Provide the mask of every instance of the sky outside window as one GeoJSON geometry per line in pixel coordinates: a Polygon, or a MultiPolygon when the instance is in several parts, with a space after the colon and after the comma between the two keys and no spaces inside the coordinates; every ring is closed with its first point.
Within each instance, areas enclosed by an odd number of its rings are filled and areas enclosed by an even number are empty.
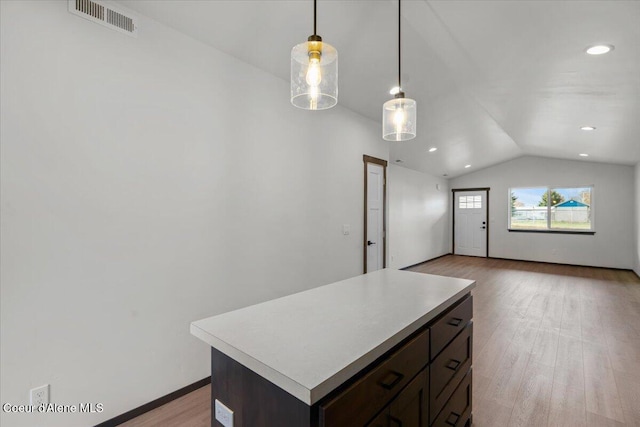
{"type": "Polygon", "coordinates": [[[523,207],[537,207],[542,199],[543,194],[547,192],[547,187],[539,187],[537,188],[521,188],[513,189],[512,192],[513,196],[517,197],[516,204],[518,205],[522,204],[523,207]]]}

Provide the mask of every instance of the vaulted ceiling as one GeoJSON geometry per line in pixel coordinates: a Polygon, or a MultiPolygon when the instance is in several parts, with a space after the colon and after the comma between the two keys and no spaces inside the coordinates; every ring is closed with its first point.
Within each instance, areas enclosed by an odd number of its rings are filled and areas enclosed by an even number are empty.
{"type": "MultiPolygon", "coordinates": [[[[403,166],[437,175],[456,176],[526,154],[589,161],[630,164],[640,162],[640,1],[530,1],[508,0],[444,1],[404,0],[403,5],[403,90],[418,103],[418,137],[411,141],[391,144],[391,161],[402,160],[403,166]],[[594,56],[585,54],[587,46],[604,43],[616,46],[609,54],[594,56]],[[581,131],[580,126],[596,126],[596,131],[581,131]]],[[[290,49],[312,33],[312,0],[243,1],[199,0],[132,0],[119,3],[288,81],[290,49]]],[[[319,1],[318,6],[318,33],[339,51],[339,103],[381,124],[381,105],[391,97],[388,93],[397,78],[397,2],[385,0],[319,1]]]]}

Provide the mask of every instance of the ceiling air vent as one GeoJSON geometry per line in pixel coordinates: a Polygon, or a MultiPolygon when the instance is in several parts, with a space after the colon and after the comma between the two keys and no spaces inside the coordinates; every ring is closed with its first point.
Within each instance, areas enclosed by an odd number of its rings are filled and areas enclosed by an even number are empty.
{"type": "Polygon", "coordinates": [[[83,0],[68,0],[68,7],[70,12],[76,15],[123,33],[137,38],[137,25],[138,19],[136,15],[125,9],[119,6],[114,6],[109,2],[105,1],[83,0]]]}

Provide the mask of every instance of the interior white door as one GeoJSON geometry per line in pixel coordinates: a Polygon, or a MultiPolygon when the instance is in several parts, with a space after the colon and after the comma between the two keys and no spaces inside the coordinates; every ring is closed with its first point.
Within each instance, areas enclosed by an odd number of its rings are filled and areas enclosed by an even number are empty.
{"type": "Polygon", "coordinates": [[[383,258],[384,240],[383,230],[384,220],[384,170],[383,166],[372,163],[367,163],[367,244],[366,248],[367,254],[366,272],[372,272],[384,268],[383,258]]]}
{"type": "Polygon", "coordinates": [[[455,198],[454,205],[455,234],[454,249],[454,254],[483,257],[487,257],[487,191],[462,191],[453,193],[455,198]]]}

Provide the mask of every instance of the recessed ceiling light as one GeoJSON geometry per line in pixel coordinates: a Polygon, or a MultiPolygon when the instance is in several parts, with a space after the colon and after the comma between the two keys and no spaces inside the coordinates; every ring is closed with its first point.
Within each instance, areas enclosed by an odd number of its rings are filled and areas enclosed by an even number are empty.
{"type": "Polygon", "coordinates": [[[589,154],[585,153],[580,153],[579,156],[584,157],[589,157],[589,154]]]}
{"type": "Polygon", "coordinates": [[[430,152],[434,152],[438,150],[438,149],[437,147],[433,147],[428,150],[430,152]]]}
{"type": "Polygon", "coordinates": [[[584,126],[580,128],[581,130],[588,131],[592,131],[596,129],[596,127],[590,126],[584,126]]]}
{"type": "Polygon", "coordinates": [[[470,168],[471,166],[472,165],[468,164],[463,167],[465,168],[470,168]]]}
{"type": "Polygon", "coordinates": [[[586,53],[592,55],[598,55],[605,54],[615,49],[613,45],[594,45],[586,49],[586,53]]]}
{"type": "Polygon", "coordinates": [[[391,95],[395,95],[399,93],[400,91],[400,87],[396,86],[397,87],[393,87],[389,92],[391,95]]]}

